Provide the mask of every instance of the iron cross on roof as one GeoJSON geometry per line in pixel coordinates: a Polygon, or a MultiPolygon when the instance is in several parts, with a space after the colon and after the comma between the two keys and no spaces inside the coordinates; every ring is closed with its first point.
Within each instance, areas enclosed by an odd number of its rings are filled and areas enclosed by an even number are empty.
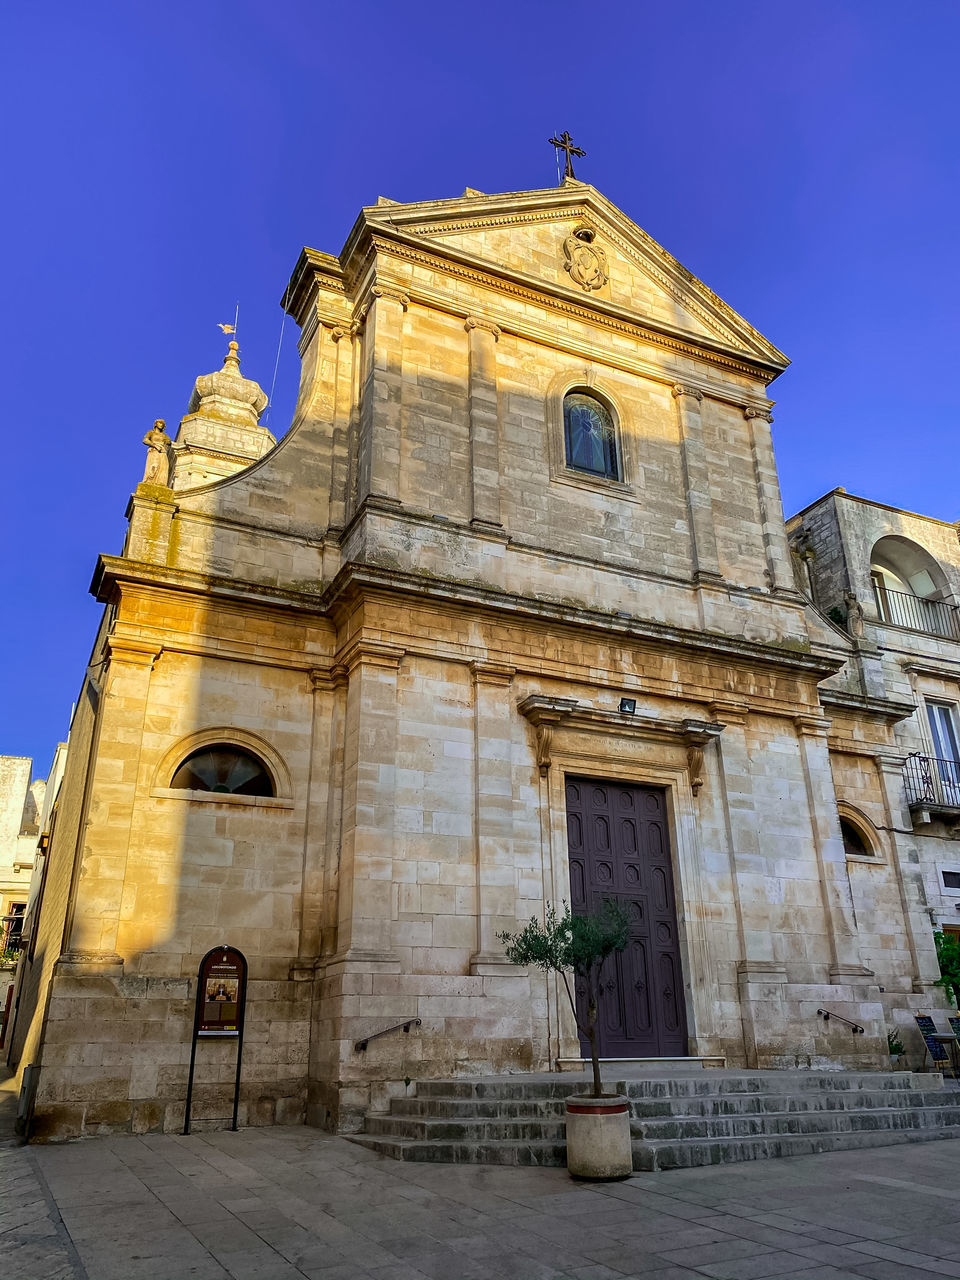
{"type": "Polygon", "coordinates": [[[559,137],[553,137],[547,141],[557,149],[562,149],[565,153],[564,177],[575,178],[572,160],[573,156],[586,157],[586,152],[582,149],[573,145],[573,140],[568,131],[564,131],[559,137]]]}

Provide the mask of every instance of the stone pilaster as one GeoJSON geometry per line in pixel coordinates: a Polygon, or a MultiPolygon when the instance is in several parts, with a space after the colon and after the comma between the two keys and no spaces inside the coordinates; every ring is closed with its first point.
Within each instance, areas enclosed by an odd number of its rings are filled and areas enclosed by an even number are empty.
{"type": "Polygon", "coordinates": [[[695,387],[677,383],[672,390],[677,403],[679,430],[694,574],[696,579],[717,580],[722,578],[719,561],[710,490],[710,479],[703,434],[701,414],[702,392],[695,387]]]}
{"type": "Polygon", "coordinates": [[[789,546],[787,540],[771,433],[772,416],[767,408],[749,406],[743,411],[748,423],[757,488],[769,584],[772,590],[796,593],[789,546]]]}
{"type": "Polygon", "coordinates": [[[177,509],[172,488],[143,482],[138,484],[128,503],[126,514],[129,524],[128,531],[123,553],[126,558],[136,561],[166,566],[173,518],[177,509]]]}
{"type": "Polygon", "coordinates": [[[364,378],[361,404],[359,486],[359,501],[369,498],[392,504],[399,504],[403,397],[403,342],[404,320],[410,299],[398,289],[376,286],[371,290],[372,302],[364,324],[364,378]]]}
{"type": "Polygon", "coordinates": [[[763,866],[759,844],[759,826],[754,802],[753,779],[746,738],[747,706],[734,702],[715,702],[710,705],[711,712],[725,727],[718,741],[718,758],[720,773],[720,792],[731,864],[731,877],[736,907],[742,962],[765,962],[774,960],[772,937],[767,929],[746,929],[743,918],[742,901],[763,897],[763,866]]]}
{"type": "Polygon", "coordinates": [[[496,345],[501,332],[498,326],[482,319],[470,316],[464,324],[469,337],[469,414],[470,432],[471,524],[501,528],[499,489],[499,419],[496,362],[496,345]]]}
{"type": "Polygon", "coordinates": [[[393,861],[396,821],[396,765],[398,742],[398,675],[404,649],[388,644],[361,640],[343,659],[349,673],[346,712],[341,854],[337,896],[337,950],[327,969],[339,962],[358,962],[363,969],[377,964],[399,972],[399,961],[391,948],[393,905],[393,861]]]}
{"type": "Polygon", "coordinates": [[[70,911],[65,962],[118,963],[117,946],[133,813],[137,794],[141,748],[151,673],[160,648],[134,639],[111,637],[108,641],[109,661],[103,676],[103,691],[87,808],[79,830],[75,895],[70,911]]]}
{"type": "Polygon", "coordinates": [[[934,995],[940,974],[920,862],[909,812],[904,805],[903,771],[903,756],[879,754],[874,758],[884,803],[886,824],[890,835],[890,844],[901,903],[904,925],[913,967],[913,992],[919,994],[934,995]]]}
{"type": "Polygon", "coordinates": [[[827,740],[828,718],[814,714],[800,714],[793,718],[798,737],[812,833],[818,868],[822,902],[831,955],[830,982],[845,983],[872,977],[872,971],[863,965],[841,833],[827,740]]]}
{"type": "Polygon", "coordinates": [[[354,365],[357,341],[353,326],[338,325],[330,328],[330,339],[335,345],[334,401],[332,408],[332,442],[330,504],[329,524],[331,529],[342,529],[347,522],[350,481],[350,431],[354,394],[354,365]]]}
{"type": "Polygon", "coordinates": [[[339,680],[340,668],[311,671],[312,697],[312,716],[304,827],[299,923],[298,956],[291,969],[291,976],[299,979],[312,976],[315,962],[320,953],[324,910],[327,864],[335,853],[326,837],[330,829],[329,812],[332,805],[339,803],[340,789],[335,786],[336,775],[329,765],[336,755],[336,738],[339,703],[338,686],[345,678],[345,671],[339,680]]]}
{"type": "Polygon", "coordinates": [[[492,966],[495,973],[502,971],[507,962],[496,936],[498,931],[515,929],[516,876],[513,855],[513,828],[511,710],[508,691],[515,672],[514,668],[493,662],[476,661],[472,664],[475,702],[475,817],[478,939],[476,952],[471,958],[471,974],[486,975],[492,966]]]}

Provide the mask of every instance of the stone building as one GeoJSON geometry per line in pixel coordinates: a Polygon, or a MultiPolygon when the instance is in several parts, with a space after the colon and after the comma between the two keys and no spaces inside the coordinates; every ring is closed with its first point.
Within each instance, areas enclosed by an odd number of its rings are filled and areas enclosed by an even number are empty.
{"type": "Polygon", "coordinates": [[[939,971],[926,945],[932,927],[960,934],[960,702],[960,526],[868,501],[838,488],[797,514],[787,523],[801,585],[822,612],[853,635],[855,654],[827,685],[837,695],[880,698],[903,708],[894,730],[894,751],[889,755],[857,725],[845,732],[839,723],[831,730],[831,752],[853,896],[866,962],[880,974],[898,973],[901,987],[911,978],[918,994],[939,971]],[[888,807],[879,775],[889,773],[892,796],[902,793],[906,808],[888,807]],[[904,920],[899,941],[890,922],[904,920]]]}
{"type": "MultiPolygon", "coordinates": [[[[770,387],[787,358],[591,186],[568,179],[557,189],[403,204],[384,199],[362,211],[339,257],[305,249],[284,298],[301,331],[302,380],[292,426],[277,446],[258,424],[265,400],[231,351],[222,373],[200,380],[175,443],[157,428],[145,482],[132,494],[124,553],[100,558],[92,588],[106,608],[71,733],[31,965],[15,1030],[13,1061],[34,1066],[33,1135],[48,1138],[115,1128],[172,1129],[182,1126],[199,960],[224,943],[246,955],[249,974],[240,1117],[246,1124],[299,1121],[349,1129],[411,1079],[546,1067],[581,1055],[557,982],[507,964],[496,934],[566,898],[579,911],[615,894],[631,912],[631,944],[606,977],[601,1052],[619,1058],[695,1056],[741,1066],[884,1065],[888,1022],[938,1002],[933,936],[902,781],[898,724],[914,712],[908,679],[883,679],[870,640],[835,625],[796,586],[772,448],[770,387]],[[866,1034],[817,1018],[820,1006],[858,1022],[866,1034]],[[844,814],[863,844],[845,848],[844,814]]],[[[228,1114],[234,1044],[208,1041],[198,1046],[195,1115],[228,1114]]]]}
{"type": "Polygon", "coordinates": [[[19,952],[27,900],[37,843],[39,814],[43,801],[45,784],[42,779],[32,780],[32,761],[29,757],[0,756],[0,955],[13,956],[19,952]]]}

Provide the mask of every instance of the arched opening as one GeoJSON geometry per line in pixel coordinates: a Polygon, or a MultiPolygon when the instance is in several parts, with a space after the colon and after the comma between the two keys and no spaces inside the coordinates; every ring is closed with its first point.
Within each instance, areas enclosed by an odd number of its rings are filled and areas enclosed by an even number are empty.
{"type": "Polygon", "coordinates": [[[170,783],[170,788],[238,795],[269,797],[276,795],[273,780],[265,764],[251,752],[229,743],[216,743],[203,746],[189,754],[176,769],[170,783]]]}
{"type": "Polygon", "coordinates": [[[876,851],[863,830],[848,818],[840,816],[840,826],[845,854],[849,856],[860,857],[876,857],[876,851]]]}
{"type": "Polygon", "coordinates": [[[960,638],[957,610],[950,599],[950,588],[942,569],[934,557],[916,543],[896,535],[888,535],[878,540],[871,554],[871,578],[879,616],[887,623],[942,636],[960,638]]]}
{"type": "Polygon", "coordinates": [[[581,389],[573,389],[564,396],[563,408],[566,466],[593,475],[619,480],[622,472],[618,447],[616,426],[611,409],[593,394],[581,389]]]}

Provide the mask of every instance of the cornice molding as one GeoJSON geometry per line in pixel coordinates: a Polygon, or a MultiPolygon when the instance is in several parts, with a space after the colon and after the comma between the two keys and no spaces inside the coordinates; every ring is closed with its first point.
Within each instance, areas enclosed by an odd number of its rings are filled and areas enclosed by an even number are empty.
{"type": "Polygon", "coordinates": [[[580,706],[578,700],[538,695],[528,695],[517,704],[518,712],[534,726],[537,764],[541,777],[546,777],[552,765],[552,753],[555,730],[560,727],[597,734],[607,738],[614,736],[651,741],[671,741],[686,748],[688,771],[694,797],[698,794],[703,784],[704,748],[723,733],[724,725],[711,721],[703,721],[687,718],[679,720],[624,713],[580,706]]]}
{"type": "Polygon", "coordinates": [[[871,697],[828,688],[820,688],[819,693],[821,703],[826,707],[832,707],[839,711],[847,711],[893,725],[910,717],[916,709],[914,704],[905,700],[871,697]]]}
{"type": "Polygon", "coordinates": [[[610,636],[639,647],[671,645],[683,651],[709,655],[718,660],[800,673],[820,681],[842,669],[844,660],[747,640],[739,636],[715,634],[637,618],[621,618],[606,612],[528,598],[494,588],[458,581],[432,580],[384,567],[347,562],[322,592],[316,595],[186,570],[179,570],[120,557],[100,556],[90,591],[102,602],[110,602],[117,587],[130,586],[175,593],[184,592],[221,601],[223,605],[288,612],[329,623],[331,613],[359,591],[436,600],[458,609],[483,609],[505,617],[522,617],[538,624],[565,627],[610,636]]]}
{"type": "Polygon", "coordinates": [[[905,673],[955,681],[960,680],[960,665],[951,663],[947,660],[932,661],[924,658],[911,656],[900,660],[899,664],[905,673]]]}
{"type": "MultiPolygon", "coordinates": [[[[501,293],[523,302],[535,304],[616,332],[627,334],[682,355],[691,356],[768,383],[782,370],[772,368],[758,358],[754,364],[747,352],[738,357],[716,350],[705,338],[703,346],[691,337],[685,338],[629,318],[622,308],[595,298],[592,305],[578,302],[575,296],[543,282],[528,281],[509,272],[497,275],[489,268],[471,265],[430,252],[420,247],[372,234],[371,252],[422,266],[431,270],[446,273],[491,291],[501,293]]],[[[416,288],[411,281],[408,287],[416,294],[416,288]]],[[[501,324],[506,326],[510,323],[505,316],[501,324]]]]}
{"type": "MultiPolygon", "coordinates": [[[[588,184],[579,183],[533,192],[511,193],[483,197],[475,211],[459,201],[436,201],[396,206],[385,217],[383,209],[373,208],[363,211],[369,228],[389,229],[403,235],[420,239],[464,231],[580,220],[587,222],[610,243],[616,245],[641,273],[658,283],[668,294],[729,346],[732,334],[736,343],[754,342],[767,348],[771,357],[779,357],[784,368],[788,362],[781,352],[698,278],[692,275],[660,244],[603,195],[588,184]]],[[[363,234],[359,221],[345,247],[344,257],[363,234]]]]}

